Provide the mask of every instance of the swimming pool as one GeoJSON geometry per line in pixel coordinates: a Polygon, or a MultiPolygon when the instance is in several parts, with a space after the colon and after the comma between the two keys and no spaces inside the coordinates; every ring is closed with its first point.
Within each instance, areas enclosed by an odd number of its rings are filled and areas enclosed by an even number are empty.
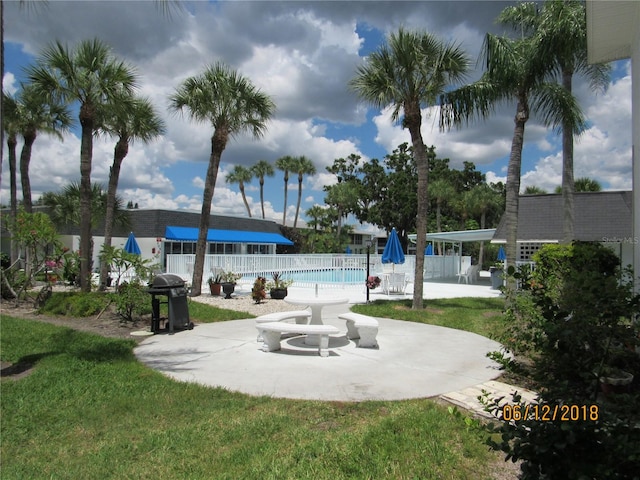
{"type": "Polygon", "coordinates": [[[302,284],[357,284],[364,283],[366,279],[366,273],[365,269],[351,268],[338,268],[334,269],[314,270],[283,272],[283,277],[292,279],[295,286],[305,286],[302,284]]]}

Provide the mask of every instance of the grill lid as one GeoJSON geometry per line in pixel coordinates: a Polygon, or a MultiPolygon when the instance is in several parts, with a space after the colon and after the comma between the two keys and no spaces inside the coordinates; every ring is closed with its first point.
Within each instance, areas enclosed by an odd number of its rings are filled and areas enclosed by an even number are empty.
{"type": "Polygon", "coordinates": [[[173,288],[184,287],[185,282],[180,276],[173,274],[160,274],[155,276],[151,285],[151,288],[156,289],[168,289],[173,288]]]}

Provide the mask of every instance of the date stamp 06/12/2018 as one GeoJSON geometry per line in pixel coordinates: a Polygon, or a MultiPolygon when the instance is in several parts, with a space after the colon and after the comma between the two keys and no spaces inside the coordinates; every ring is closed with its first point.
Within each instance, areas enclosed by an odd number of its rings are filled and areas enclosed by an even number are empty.
{"type": "Polygon", "coordinates": [[[594,404],[575,405],[525,404],[505,404],[498,410],[501,414],[502,420],[509,422],[514,421],[516,422],[530,420],[546,422],[555,421],[597,421],[599,418],[599,406],[594,404]]]}

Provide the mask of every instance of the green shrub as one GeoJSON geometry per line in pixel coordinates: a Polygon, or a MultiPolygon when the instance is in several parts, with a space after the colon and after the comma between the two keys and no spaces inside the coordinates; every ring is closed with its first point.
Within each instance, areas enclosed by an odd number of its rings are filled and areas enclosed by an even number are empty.
{"type": "Polygon", "coordinates": [[[130,283],[124,282],[119,285],[116,293],[110,294],[116,307],[116,311],[124,321],[135,322],[143,315],[151,314],[151,297],[146,291],[146,287],[142,285],[139,281],[134,281],[130,283]]]}
{"type": "Polygon", "coordinates": [[[536,267],[533,272],[508,272],[522,285],[519,290],[507,290],[507,327],[500,340],[516,358],[502,363],[513,370],[528,371],[537,382],[539,394],[534,405],[526,405],[516,396],[512,399],[515,404],[520,403],[522,412],[547,407],[552,413],[565,405],[598,409],[597,417],[565,421],[557,417],[545,420],[531,416],[515,421],[503,418],[498,398],[490,401],[490,409],[504,422],[488,428],[492,435],[488,441],[490,446],[507,454],[507,459],[521,462],[521,479],[637,478],[640,467],[640,398],[637,386],[624,395],[605,397],[599,393],[599,376],[606,367],[623,367],[639,378],[640,374],[640,359],[627,348],[635,346],[640,330],[638,319],[640,297],[632,292],[631,272],[621,268],[619,259],[612,251],[597,243],[576,242],[571,245],[550,245],[543,248],[535,255],[536,267]]]}

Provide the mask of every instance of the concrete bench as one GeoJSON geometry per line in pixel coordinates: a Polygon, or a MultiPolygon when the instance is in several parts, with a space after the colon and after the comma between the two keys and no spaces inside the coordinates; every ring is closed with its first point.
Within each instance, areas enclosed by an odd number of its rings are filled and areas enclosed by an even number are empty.
{"type": "MultiPolygon", "coordinates": [[[[297,310],[293,311],[275,312],[259,316],[255,319],[257,326],[264,323],[281,322],[289,320],[295,320],[296,324],[308,324],[311,317],[311,312],[307,310],[297,310]]],[[[257,341],[259,342],[263,341],[260,329],[258,329],[258,334],[257,341]]]]}
{"type": "Polygon", "coordinates": [[[351,340],[359,339],[358,343],[358,347],[363,347],[374,348],[378,346],[376,338],[378,331],[378,321],[374,318],[369,316],[351,312],[338,315],[340,319],[346,320],[347,332],[347,337],[351,340]]]}
{"type": "MultiPolygon", "coordinates": [[[[270,323],[264,323],[256,325],[257,329],[264,340],[263,350],[271,352],[281,349],[280,341],[282,333],[292,333],[316,337],[320,340],[317,342],[319,355],[326,358],[329,354],[328,349],[329,335],[339,333],[339,328],[329,325],[320,325],[294,324],[279,322],[274,322],[270,323]]],[[[314,342],[304,342],[308,344],[314,344],[314,342]]]]}

